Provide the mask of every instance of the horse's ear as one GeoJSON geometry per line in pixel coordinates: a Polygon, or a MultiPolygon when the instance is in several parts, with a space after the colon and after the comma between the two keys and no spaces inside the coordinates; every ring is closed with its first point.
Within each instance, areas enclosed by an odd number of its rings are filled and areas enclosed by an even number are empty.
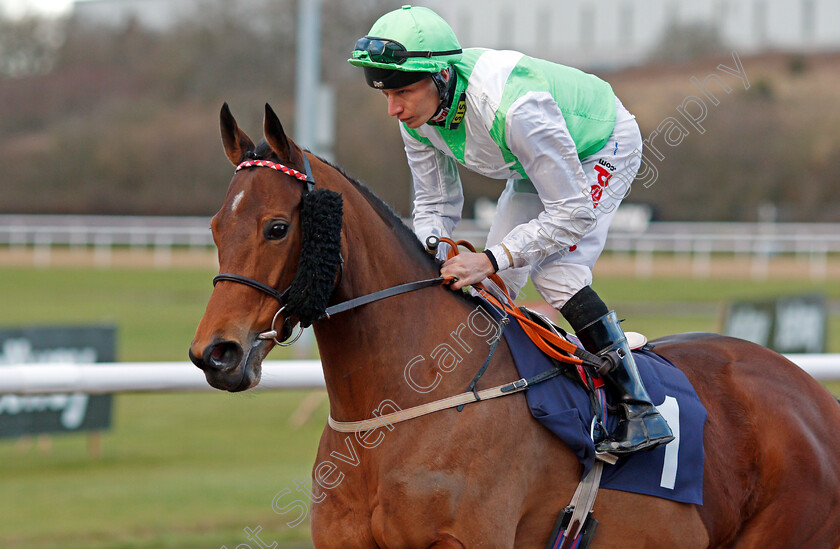
{"type": "Polygon", "coordinates": [[[222,139],[226,155],[233,165],[238,166],[245,158],[246,153],[255,149],[254,143],[250,139],[238,126],[226,102],[222,106],[220,114],[220,126],[222,139]]]}
{"type": "Polygon", "coordinates": [[[291,139],[287,137],[278,117],[267,102],[265,106],[264,133],[267,142],[276,155],[283,161],[297,168],[303,168],[303,152],[291,139]]]}

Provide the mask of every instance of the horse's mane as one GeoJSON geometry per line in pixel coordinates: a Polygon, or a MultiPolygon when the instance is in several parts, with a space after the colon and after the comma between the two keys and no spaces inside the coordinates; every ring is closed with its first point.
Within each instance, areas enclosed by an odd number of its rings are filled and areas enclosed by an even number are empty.
{"type": "MultiPolygon", "coordinates": [[[[436,273],[440,273],[440,267],[444,263],[427,252],[423,245],[414,233],[393,210],[391,207],[360,181],[346,174],[344,170],[330,162],[318,157],[322,161],[332,167],[353,185],[374,209],[383,221],[395,232],[404,248],[414,256],[418,257],[419,261],[433,265],[436,273]]],[[[456,291],[452,293],[474,305],[481,303],[479,299],[466,291],[456,291]]]]}
{"type": "Polygon", "coordinates": [[[336,170],[355,187],[376,212],[385,224],[395,232],[404,248],[420,259],[424,263],[435,265],[438,270],[442,262],[436,259],[426,251],[423,245],[412,231],[394,211],[391,207],[365,185],[356,179],[350,176],[341,168],[330,162],[317,157],[336,170]]]}

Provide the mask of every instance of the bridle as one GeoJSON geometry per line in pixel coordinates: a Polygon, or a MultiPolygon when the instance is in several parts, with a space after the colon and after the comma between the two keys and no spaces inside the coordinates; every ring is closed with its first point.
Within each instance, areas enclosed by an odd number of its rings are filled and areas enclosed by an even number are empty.
{"type": "MultiPolygon", "coordinates": [[[[299,325],[299,332],[289,341],[296,322],[291,321],[291,316],[285,317],[281,333],[276,330],[277,319],[285,310],[288,304],[291,286],[281,292],[266,284],[249,277],[234,273],[220,273],[213,278],[213,286],[222,281],[239,283],[255,289],[277,300],[280,305],[271,322],[269,330],[259,333],[257,338],[261,340],[273,340],[278,346],[290,346],[298,340],[303,332],[303,327],[299,325]],[[289,334],[279,340],[285,334],[289,334]]],[[[449,282],[447,277],[437,277],[430,279],[412,282],[381,290],[342,302],[326,308],[321,316],[313,321],[329,318],[334,315],[369,303],[397,295],[449,282]]],[[[246,168],[260,167],[273,169],[295,178],[305,183],[304,196],[315,189],[315,181],[308,157],[303,153],[305,173],[271,161],[254,159],[243,161],[236,167],[235,174],[246,168]]],[[[343,260],[341,260],[336,283],[332,291],[340,285],[343,269],[343,260]]]]}
{"type": "MultiPolygon", "coordinates": [[[[280,303],[280,307],[273,317],[269,330],[259,334],[257,339],[273,339],[279,346],[289,346],[298,340],[302,333],[303,329],[290,341],[276,339],[279,334],[275,327],[277,319],[287,306],[289,287],[281,293],[274,288],[256,280],[245,276],[233,273],[220,273],[214,277],[213,282],[214,287],[219,281],[227,281],[239,283],[258,290],[274,298],[280,303]]],[[[241,162],[236,168],[234,174],[248,168],[257,167],[269,168],[283,173],[306,183],[305,194],[314,190],[315,180],[311,172],[311,167],[307,157],[304,153],[304,165],[305,173],[288,167],[282,164],[260,159],[251,159],[241,162]]],[[[288,318],[284,322],[283,333],[291,335],[293,327],[288,318]]]]}
{"type": "MultiPolygon", "coordinates": [[[[287,339],[281,340],[278,339],[278,332],[275,326],[277,320],[280,314],[283,313],[287,305],[289,291],[289,287],[281,293],[269,286],[251,278],[232,273],[220,273],[214,277],[213,282],[214,287],[219,281],[227,281],[240,283],[258,290],[274,298],[280,303],[280,307],[275,314],[271,322],[270,329],[259,334],[257,338],[261,340],[273,339],[278,346],[289,346],[296,342],[302,334],[303,326],[291,341],[287,339]]],[[[285,318],[283,328],[283,333],[291,334],[293,330],[293,324],[290,323],[290,318],[285,318]]]]}

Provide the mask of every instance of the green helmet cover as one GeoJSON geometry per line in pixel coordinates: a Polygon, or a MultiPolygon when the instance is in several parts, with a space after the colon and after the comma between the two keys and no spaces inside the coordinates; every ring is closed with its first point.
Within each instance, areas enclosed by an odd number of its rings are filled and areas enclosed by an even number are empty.
{"type": "MultiPolygon", "coordinates": [[[[391,40],[400,43],[409,51],[441,51],[460,50],[461,46],[449,24],[430,8],[406,5],[401,8],[385,14],[374,23],[367,36],[391,40]]],[[[429,57],[408,57],[401,63],[382,63],[371,60],[367,51],[354,51],[348,62],[354,66],[414,72],[435,73],[443,70],[460,59],[461,54],[429,57]]]]}

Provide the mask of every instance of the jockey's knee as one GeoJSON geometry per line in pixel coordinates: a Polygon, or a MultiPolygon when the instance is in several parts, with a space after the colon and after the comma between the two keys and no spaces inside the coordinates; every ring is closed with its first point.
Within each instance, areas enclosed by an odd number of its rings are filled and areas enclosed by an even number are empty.
{"type": "Polygon", "coordinates": [[[584,265],[565,263],[553,263],[546,262],[531,269],[531,278],[535,287],[543,299],[555,309],[559,311],[569,300],[583,288],[592,284],[592,272],[590,268],[584,265]]]}

